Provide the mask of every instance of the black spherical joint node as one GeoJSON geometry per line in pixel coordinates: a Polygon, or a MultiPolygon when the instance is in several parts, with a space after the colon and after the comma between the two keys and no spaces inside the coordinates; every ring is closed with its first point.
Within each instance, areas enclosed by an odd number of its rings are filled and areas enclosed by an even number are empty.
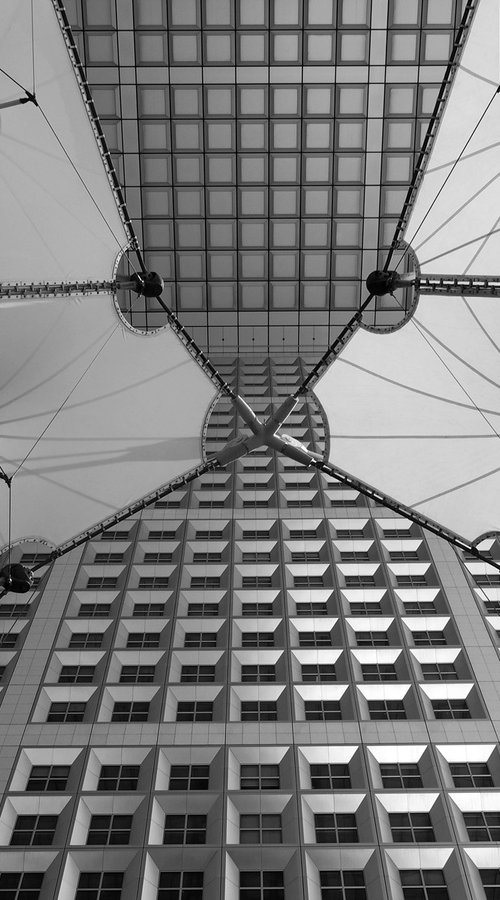
{"type": "Polygon", "coordinates": [[[16,593],[27,593],[32,589],[33,585],[34,577],[32,572],[20,564],[16,563],[3,567],[0,571],[0,587],[6,591],[10,591],[16,593]]]}
{"type": "Polygon", "coordinates": [[[374,296],[383,296],[387,294],[391,294],[397,285],[397,273],[393,271],[374,270],[366,279],[366,287],[370,294],[374,296]]]}
{"type": "Polygon", "coordinates": [[[133,289],[136,293],[148,297],[159,297],[162,293],[164,285],[163,280],[157,272],[143,272],[141,273],[135,273],[132,275],[133,289]]]}

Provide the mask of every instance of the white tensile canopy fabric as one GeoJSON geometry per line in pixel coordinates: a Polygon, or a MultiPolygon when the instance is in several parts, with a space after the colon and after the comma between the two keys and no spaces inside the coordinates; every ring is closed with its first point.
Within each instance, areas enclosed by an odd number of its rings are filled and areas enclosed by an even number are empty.
{"type": "Polygon", "coordinates": [[[0,235],[2,251],[1,283],[111,280],[114,262],[128,241],[110,185],[51,0],[1,0],[0,14],[0,104],[16,101],[35,88],[38,107],[29,102],[0,110],[0,196],[1,202],[0,235]],[[34,21],[30,18],[33,5],[34,21]]]}
{"type": "MultiPolygon", "coordinates": [[[[0,430],[0,460],[3,471],[12,481],[10,522],[8,486],[0,480],[0,546],[24,538],[39,538],[56,546],[200,464],[202,457],[201,437],[205,415],[218,390],[169,327],[148,336],[135,333],[119,319],[111,294],[101,293],[55,299],[0,301],[0,400],[2,415],[0,430]]],[[[2,257],[2,282],[12,284],[86,280],[111,281],[117,255],[128,241],[51,1],[39,0],[34,4],[35,84],[39,108],[30,103],[0,109],[0,190],[2,257]]],[[[3,0],[0,11],[0,63],[9,77],[0,73],[0,104],[24,95],[13,79],[32,92],[32,37],[30,0],[3,0]]]]}
{"type": "MultiPolygon", "coordinates": [[[[313,389],[328,416],[331,437],[330,462],[471,542],[489,531],[500,530],[500,300],[492,298],[422,295],[413,318],[397,331],[385,334],[359,329],[313,389]]],[[[423,274],[500,275],[500,94],[496,94],[500,79],[499,0],[480,0],[404,237],[416,252],[423,274]]]]}

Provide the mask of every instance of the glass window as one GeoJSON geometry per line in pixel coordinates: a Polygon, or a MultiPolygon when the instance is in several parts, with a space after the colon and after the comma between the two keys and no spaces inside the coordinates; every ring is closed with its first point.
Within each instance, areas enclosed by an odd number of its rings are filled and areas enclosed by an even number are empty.
{"type": "Polygon", "coordinates": [[[59,676],[58,683],[63,684],[73,684],[92,683],[95,670],[94,666],[76,665],[74,666],[63,666],[59,676]]]}
{"type": "Polygon", "coordinates": [[[340,720],[342,717],[340,701],[336,700],[307,700],[304,702],[305,716],[306,721],[321,721],[340,720]]]}
{"type": "Polygon", "coordinates": [[[351,778],[348,764],[342,763],[334,763],[314,764],[310,763],[311,788],[317,790],[342,790],[351,788],[351,778]]]}
{"type": "Polygon", "coordinates": [[[203,872],[160,872],[158,886],[157,900],[202,900],[203,894],[203,872]]]}
{"type": "Polygon", "coordinates": [[[133,684],[150,683],[154,681],[155,673],[155,665],[122,665],[119,682],[121,683],[129,683],[133,684]]]}
{"type": "Polygon", "coordinates": [[[276,682],[276,673],[274,665],[241,665],[241,682],[276,682]]]}
{"type": "Polygon", "coordinates": [[[240,769],[240,789],[245,790],[279,790],[280,786],[279,764],[241,764],[240,769]]]}
{"type": "Polygon", "coordinates": [[[184,791],[191,790],[208,790],[209,782],[209,773],[210,769],[209,765],[192,764],[192,765],[171,765],[169,784],[169,790],[180,790],[184,791]]]}
{"type": "Polygon", "coordinates": [[[423,784],[419,768],[417,763],[380,763],[380,772],[384,788],[394,789],[405,788],[410,788],[410,789],[423,787],[423,784]]]}
{"type": "Polygon", "coordinates": [[[166,815],[165,820],[163,842],[165,844],[205,844],[206,840],[206,829],[207,819],[206,815],[196,814],[181,815],[166,815]]]}
{"type": "Polygon", "coordinates": [[[98,791],[135,791],[137,787],[140,770],[140,765],[123,765],[102,765],[97,788],[98,791]]]}
{"type": "Polygon", "coordinates": [[[144,722],[148,721],[149,709],[149,702],[145,701],[117,701],[114,703],[111,720],[113,722],[144,722]]]}
{"type": "Polygon", "coordinates": [[[284,881],[284,876],[282,871],[240,871],[240,900],[285,900],[284,881]]]}
{"type": "Polygon", "coordinates": [[[461,762],[459,763],[449,763],[450,771],[456,788],[479,787],[490,787],[494,786],[493,779],[486,762],[461,762]]]}
{"type": "Polygon", "coordinates": [[[358,842],[358,834],[355,815],[351,813],[315,813],[314,818],[316,841],[318,843],[354,843],[358,842]]]}
{"type": "Polygon", "coordinates": [[[277,814],[240,814],[240,843],[266,844],[273,843],[282,843],[282,834],[281,815],[277,814]]]}
{"type": "Polygon", "coordinates": [[[435,717],[438,719],[471,719],[471,713],[468,707],[466,698],[452,699],[436,699],[431,701],[435,717]]]}
{"type": "Polygon", "coordinates": [[[242,647],[274,647],[274,632],[247,632],[242,634],[242,647]]]}
{"type": "Polygon", "coordinates": [[[258,700],[254,701],[241,701],[241,721],[276,721],[278,717],[277,705],[276,701],[265,701],[258,700]]]}
{"type": "Polygon", "coordinates": [[[200,701],[178,701],[177,708],[176,721],[180,722],[209,721],[213,721],[213,703],[210,701],[200,701]]]}
{"type": "Polygon", "coordinates": [[[332,639],[331,634],[328,630],[323,632],[317,631],[299,631],[299,647],[307,647],[330,646],[332,645],[332,639]]]}
{"type": "Polygon", "coordinates": [[[321,896],[322,900],[366,900],[366,893],[364,875],[362,871],[339,870],[341,871],[320,871],[320,876],[321,896]]]}
{"type": "Polygon", "coordinates": [[[211,665],[183,665],[181,668],[181,682],[186,683],[192,682],[199,683],[210,683],[215,681],[215,666],[211,665]]]}
{"type": "Polygon", "coordinates": [[[195,647],[199,648],[216,647],[217,643],[217,632],[210,632],[200,633],[185,633],[184,647],[195,647]]]}
{"type": "Polygon", "coordinates": [[[62,791],[66,789],[67,780],[69,776],[70,766],[58,765],[33,765],[31,770],[25,790],[29,792],[62,791]]]}
{"type": "Polygon", "coordinates": [[[422,674],[425,680],[458,680],[458,674],[453,663],[442,662],[440,663],[421,663],[422,674]]]}
{"type": "Polygon", "coordinates": [[[75,900],[120,900],[123,880],[123,873],[119,872],[80,872],[75,900]]]}
{"type": "Polygon", "coordinates": [[[333,682],[337,680],[336,672],[334,664],[303,664],[301,667],[302,680],[305,682],[311,682],[320,683],[333,682]]]}
{"type": "Polygon", "coordinates": [[[0,874],[0,900],[39,900],[44,873],[30,872],[4,872],[0,874]]]}
{"type": "Polygon", "coordinates": [[[382,699],[380,700],[368,700],[369,717],[374,720],[388,720],[405,719],[407,718],[403,700],[390,700],[382,699]]]}
{"type": "Polygon", "coordinates": [[[420,813],[414,812],[404,813],[389,813],[389,820],[393,842],[413,842],[415,843],[435,841],[435,837],[430,816],[427,812],[420,813]]]}
{"type": "Polygon", "coordinates": [[[378,663],[376,664],[362,664],[361,668],[364,681],[397,681],[398,678],[394,664],[384,664],[378,663]]]}
{"type": "Polygon", "coordinates": [[[160,617],[164,616],[165,608],[165,604],[159,603],[140,603],[133,606],[132,617],[160,617]]]}
{"type": "Polygon", "coordinates": [[[91,817],[87,839],[87,845],[108,845],[129,844],[133,815],[98,815],[91,815],[91,817]]]}
{"type": "Polygon", "coordinates": [[[48,845],[52,844],[58,819],[58,815],[18,815],[15,823],[10,842],[10,846],[29,846],[48,845]]]}
{"type": "Polygon", "coordinates": [[[52,702],[47,717],[47,722],[82,722],[84,718],[86,702],[52,702]]]}
{"type": "Polygon", "coordinates": [[[103,639],[103,632],[89,632],[87,633],[72,633],[69,643],[69,648],[88,649],[98,649],[101,647],[103,639]]]}
{"type": "Polygon", "coordinates": [[[500,868],[494,869],[479,869],[479,874],[486,898],[486,900],[497,900],[500,895],[500,868]]]}
{"type": "Polygon", "coordinates": [[[401,870],[400,875],[404,900],[449,900],[449,896],[442,870],[401,870]]]}
{"type": "Polygon", "coordinates": [[[500,839],[500,812],[464,812],[463,816],[469,839],[474,842],[498,842],[500,839]]]}
{"type": "Polygon", "coordinates": [[[127,637],[127,648],[145,649],[150,648],[158,648],[160,641],[160,632],[153,632],[149,633],[139,632],[130,632],[127,637]]]}

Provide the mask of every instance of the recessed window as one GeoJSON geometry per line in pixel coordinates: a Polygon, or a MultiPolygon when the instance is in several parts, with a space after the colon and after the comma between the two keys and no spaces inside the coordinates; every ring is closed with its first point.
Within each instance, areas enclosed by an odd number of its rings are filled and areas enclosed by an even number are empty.
{"type": "Polygon", "coordinates": [[[93,576],[88,579],[86,587],[88,589],[109,589],[116,588],[118,580],[118,577],[106,576],[93,576]]]}
{"type": "Polygon", "coordinates": [[[281,815],[277,814],[240,814],[240,843],[265,844],[271,844],[282,843],[282,834],[281,815]]]}
{"type": "Polygon", "coordinates": [[[164,616],[165,608],[165,604],[159,603],[139,603],[134,605],[132,615],[134,617],[142,618],[147,617],[160,617],[164,616]]]}
{"type": "Polygon", "coordinates": [[[28,603],[23,604],[0,604],[0,618],[28,618],[33,607],[28,603]]]}
{"type": "Polygon", "coordinates": [[[0,648],[6,648],[11,649],[15,647],[19,634],[15,633],[0,633],[0,648]]]}
{"type": "Polygon", "coordinates": [[[247,632],[242,634],[242,647],[274,647],[274,632],[247,632]]]}
{"type": "Polygon", "coordinates": [[[351,778],[348,764],[342,763],[334,763],[314,764],[310,763],[310,768],[311,788],[317,790],[343,790],[351,788],[351,778]]]}
{"type": "Polygon", "coordinates": [[[149,711],[149,702],[145,701],[117,701],[114,703],[111,720],[113,722],[144,722],[148,721],[149,711]]]}
{"type": "Polygon", "coordinates": [[[181,675],[180,682],[187,683],[193,682],[198,683],[211,683],[215,681],[215,666],[211,665],[183,665],[181,668],[181,675]]]}
{"type": "Polygon", "coordinates": [[[320,562],[320,556],[319,551],[292,551],[291,556],[291,561],[295,563],[320,562]]]}
{"type": "Polygon", "coordinates": [[[252,617],[273,616],[273,603],[256,603],[242,602],[242,617],[252,617]]]}
{"type": "Polygon", "coordinates": [[[94,564],[113,564],[122,563],[124,554],[120,552],[97,552],[93,560],[94,564]]]}
{"type": "Polygon", "coordinates": [[[133,815],[98,815],[92,815],[87,838],[87,845],[108,845],[129,844],[133,815]]]}
{"type": "Polygon", "coordinates": [[[163,844],[205,844],[206,840],[206,829],[207,819],[206,815],[194,814],[187,814],[185,815],[166,815],[165,820],[163,840],[163,844]]]}
{"type": "Polygon", "coordinates": [[[327,604],[319,602],[296,602],[296,614],[298,617],[323,616],[327,616],[327,604]]]}
{"type": "Polygon", "coordinates": [[[443,662],[438,663],[421,663],[422,674],[425,680],[439,680],[443,681],[448,680],[458,680],[458,674],[453,663],[443,662]]]}
{"type": "Polygon", "coordinates": [[[127,637],[127,648],[144,649],[158,648],[160,641],[160,632],[154,632],[149,633],[139,632],[130,632],[127,637]]]}
{"type": "Polygon", "coordinates": [[[474,842],[496,842],[500,841],[500,812],[464,812],[463,816],[469,839],[474,842]]]}
{"type": "Polygon", "coordinates": [[[321,721],[340,720],[342,716],[341,712],[340,701],[336,700],[309,700],[304,702],[305,719],[308,721],[321,721]]]}
{"type": "Polygon", "coordinates": [[[276,682],[276,673],[274,665],[241,665],[241,682],[276,682]]]}
{"type": "Polygon", "coordinates": [[[447,698],[445,699],[435,699],[431,701],[435,717],[438,719],[470,719],[471,715],[466,698],[453,699],[447,698]]]}
{"type": "Polygon", "coordinates": [[[176,536],[176,530],[151,530],[148,534],[147,539],[153,541],[164,541],[175,540],[176,536]]]}
{"type": "Polygon", "coordinates": [[[450,772],[454,782],[455,787],[459,788],[480,787],[494,787],[493,779],[486,762],[460,762],[458,763],[449,763],[450,772]]]}
{"type": "Polygon", "coordinates": [[[239,900],[285,900],[284,881],[284,875],[282,871],[240,871],[240,883],[239,900]]]}
{"type": "Polygon", "coordinates": [[[10,842],[10,846],[28,846],[51,845],[53,840],[58,819],[58,815],[19,815],[16,820],[10,842]]]}
{"type": "Polygon", "coordinates": [[[419,769],[418,763],[380,763],[380,772],[384,788],[392,789],[407,788],[411,789],[424,787],[419,769]]]}
{"type": "Polygon", "coordinates": [[[209,773],[210,769],[209,765],[201,765],[194,764],[190,765],[171,765],[169,784],[169,790],[179,790],[186,791],[191,790],[195,791],[202,790],[208,790],[209,782],[209,773]]]}
{"type": "Polygon", "coordinates": [[[187,872],[160,872],[158,886],[158,891],[156,900],[202,900],[203,896],[203,872],[187,872]]]}
{"type": "Polygon", "coordinates": [[[241,764],[240,769],[240,790],[279,790],[280,786],[279,764],[241,764]]]}
{"type": "Polygon", "coordinates": [[[187,613],[188,617],[216,617],[219,613],[219,603],[207,603],[203,602],[201,603],[189,603],[187,613]]]}
{"type": "Polygon", "coordinates": [[[358,842],[358,833],[355,814],[349,813],[323,813],[314,815],[314,821],[316,840],[317,843],[354,843],[358,842]]]}
{"type": "Polygon", "coordinates": [[[82,722],[84,718],[86,702],[52,702],[47,717],[47,722],[82,722]]]}
{"type": "Polygon", "coordinates": [[[389,646],[389,639],[387,633],[382,631],[358,631],[356,634],[356,638],[357,646],[361,647],[366,646],[370,647],[385,646],[389,646]]]}
{"type": "Polygon", "coordinates": [[[363,678],[366,681],[397,681],[398,678],[394,664],[387,664],[377,663],[375,664],[362,664],[361,666],[363,678]]]}
{"type": "Polygon", "coordinates": [[[70,770],[70,766],[58,765],[33,765],[31,770],[25,790],[29,792],[62,791],[66,789],[67,782],[70,770]]]}
{"type": "Polygon", "coordinates": [[[193,555],[193,563],[213,563],[222,561],[222,552],[215,552],[195,552],[193,555]]]}
{"type": "Polygon", "coordinates": [[[103,632],[89,632],[87,633],[72,633],[70,638],[69,645],[70,648],[81,649],[97,649],[101,647],[103,638],[103,632]]]}
{"type": "Polygon", "coordinates": [[[382,699],[380,700],[368,700],[368,706],[369,712],[371,720],[394,720],[407,718],[403,700],[390,700],[382,699]]]}
{"type": "Polygon", "coordinates": [[[361,601],[355,601],[350,603],[350,607],[351,615],[355,616],[362,615],[372,616],[377,615],[382,615],[382,609],[380,603],[372,603],[361,601]]]}
{"type": "Polygon", "coordinates": [[[78,617],[85,618],[89,618],[93,617],[98,618],[107,618],[110,614],[111,604],[93,603],[92,604],[82,603],[78,611],[78,617]]]}
{"type": "Polygon", "coordinates": [[[58,680],[58,683],[63,684],[73,684],[92,683],[95,670],[95,666],[76,665],[74,666],[62,666],[58,680]]]}
{"type": "Polygon", "coordinates": [[[362,871],[339,870],[341,871],[320,871],[320,876],[321,896],[322,900],[366,900],[366,894],[364,876],[362,871]]]}
{"type": "Polygon", "coordinates": [[[413,631],[412,634],[415,646],[442,646],[447,644],[445,634],[441,631],[427,631],[413,631]]]}
{"type": "Polygon", "coordinates": [[[44,873],[32,872],[4,872],[0,874],[0,897],[3,900],[39,900],[44,873]]]}
{"type": "Polygon", "coordinates": [[[427,812],[405,812],[401,813],[389,813],[389,822],[393,841],[398,842],[409,842],[414,843],[435,841],[435,837],[430,816],[427,812]]]}
{"type": "Polygon", "coordinates": [[[176,717],[176,722],[213,721],[213,703],[210,701],[198,701],[178,701],[176,717]]]}
{"type": "Polygon", "coordinates": [[[76,891],[75,900],[120,900],[122,892],[123,873],[119,872],[81,872],[79,876],[78,886],[76,891]]]}
{"type": "Polygon", "coordinates": [[[158,551],[160,552],[147,552],[144,554],[143,563],[146,564],[163,564],[172,562],[173,554],[174,553],[170,552],[158,551]]]}
{"type": "Polygon", "coordinates": [[[303,664],[301,667],[302,681],[318,683],[333,682],[337,680],[336,672],[334,664],[303,664]]]}
{"type": "Polygon", "coordinates": [[[217,632],[211,632],[201,633],[198,632],[194,633],[185,633],[184,646],[186,648],[205,648],[216,647],[217,643],[217,632]]]}
{"type": "Polygon", "coordinates": [[[410,616],[413,615],[433,615],[437,613],[435,605],[430,601],[409,601],[404,603],[405,614],[410,616]]]}
{"type": "Polygon", "coordinates": [[[221,580],[220,576],[193,576],[191,578],[190,587],[193,588],[203,589],[210,588],[219,588],[220,586],[221,580]]]}
{"type": "Polygon", "coordinates": [[[404,900],[449,900],[449,896],[444,876],[442,870],[401,870],[400,875],[404,900]]]}
{"type": "Polygon", "coordinates": [[[98,791],[133,791],[137,790],[138,781],[140,770],[140,765],[102,765],[97,788],[98,791]]]}
{"type": "Polygon", "coordinates": [[[322,575],[312,575],[298,575],[294,576],[293,580],[295,588],[314,587],[324,587],[323,579],[322,575]]]}
{"type": "Polygon", "coordinates": [[[262,575],[255,576],[242,576],[242,587],[247,588],[267,588],[272,587],[272,576],[262,575]]]}
{"type": "Polygon", "coordinates": [[[155,673],[155,665],[124,665],[121,669],[119,683],[128,683],[133,684],[150,683],[154,681],[155,673]]]}
{"type": "Polygon", "coordinates": [[[494,869],[479,869],[479,874],[486,898],[486,900],[497,900],[500,892],[500,868],[494,869]]]}
{"type": "Polygon", "coordinates": [[[363,574],[357,575],[345,575],[345,581],[346,587],[375,587],[375,579],[373,575],[363,574]]]}
{"type": "Polygon", "coordinates": [[[331,646],[332,642],[331,633],[328,631],[320,632],[322,631],[299,631],[299,647],[312,647],[331,646]]]}
{"type": "Polygon", "coordinates": [[[257,551],[255,552],[243,552],[242,557],[242,562],[244,563],[271,562],[271,552],[257,551]]]}
{"type": "Polygon", "coordinates": [[[276,701],[269,701],[258,700],[254,701],[241,701],[241,710],[240,715],[241,721],[276,721],[278,717],[277,705],[276,701]]]}
{"type": "Polygon", "coordinates": [[[166,589],[169,584],[169,576],[143,576],[139,578],[138,589],[153,590],[159,590],[166,589]]]}

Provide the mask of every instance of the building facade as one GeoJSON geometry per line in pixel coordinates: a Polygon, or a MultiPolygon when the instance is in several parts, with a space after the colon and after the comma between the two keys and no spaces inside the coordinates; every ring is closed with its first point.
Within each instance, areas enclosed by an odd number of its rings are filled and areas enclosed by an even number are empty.
{"type": "MultiPolygon", "coordinates": [[[[322,475],[262,450],[236,462],[231,470],[210,473],[58,561],[32,598],[10,595],[0,604],[2,637],[1,769],[4,798],[0,813],[0,898],[21,900],[175,900],[314,898],[318,900],[426,900],[498,898],[500,863],[500,761],[498,739],[500,583],[484,562],[459,561],[452,547],[322,475]]],[[[219,370],[263,414],[301,382],[307,367],[299,358],[254,358],[219,364],[219,370]]],[[[304,399],[289,418],[287,431],[318,451],[325,445],[321,409],[304,399]]],[[[225,398],[214,406],[205,432],[208,453],[236,434],[236,416],[225,398]]],[[[485,549],[497,553],[493,539],[485,549]]]]}

